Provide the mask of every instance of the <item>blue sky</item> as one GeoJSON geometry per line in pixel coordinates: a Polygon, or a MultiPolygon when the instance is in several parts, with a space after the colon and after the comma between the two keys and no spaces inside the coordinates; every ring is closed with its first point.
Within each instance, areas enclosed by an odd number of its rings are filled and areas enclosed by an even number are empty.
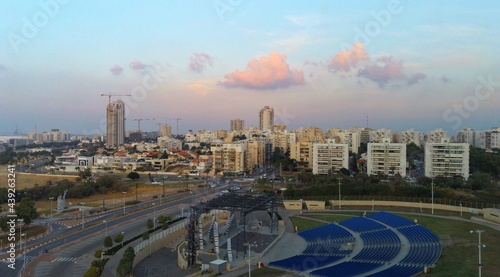
{"type": "Polygon", "coordinates": [[[136,118],[150,118],[141,124],[142,130],[157,130],[157,124],[167,122],[167,118],[181,118],[179,131],[206,129],[229,129],[229,119],[244,118],[247,125],[258,125],[258,110],[267,105],[275,107],[276,122],[286,124],[290,128],[317,126],[325,129],[333,127],[365,126],[369,116],[369,128],[414,129],[423,131],[442,128],[454,133],[461,128],[487,129],[499,125],[500,57],[500,4],[496,1],[251,1],[244,0],[189,1],[66,1],[0,1],[0,118],[0,134],[11,134],[19,125],[19,130],[26,133],[32,131],[36,123],[39,132],[57,128],[76,134],[102,133],[107,99],[101,93],[130,94],[134,96],[121,98],[127,103],[127,130],[137,129],[136,118]]]}

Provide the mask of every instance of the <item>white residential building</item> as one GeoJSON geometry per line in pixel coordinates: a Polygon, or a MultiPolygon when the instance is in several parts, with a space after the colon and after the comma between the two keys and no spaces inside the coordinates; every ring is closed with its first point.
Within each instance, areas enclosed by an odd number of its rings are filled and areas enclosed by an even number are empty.
{"type": "Polygon", "coordinates": [[[395,132],[395,136],[396,142],[401,143],[408,144],[413,143],[417,145],[418,146],[422,146],[425,142],[425,137],[424,133],[419,131],[415,131],[414,129],[410,129],[408,130],[395,132]]]}
{"type": "Polygon", "coordinates": [[[389,139],[385,139],[380,143],[368,143],[367,156],[367,175],[374,175],[381,174],[391,176],[398,174],[405,178],[406,174],[406,144],[402,143],[391,143],[389,139]]]}
{"type": "Polygon", "coordinates": [[[440,128],[439,128],[433,131],[429,131],[427,135],[427,142],[433,143],[437,143],[441,142],[442,139],[447,139],[449,142],[450,138],[448,135],[448,132],[440,128]]]}
{"type": "Polygon", "coordinates": [[[381,143],[386,139],[392,140],[392,130],[384,128],[382,128],[382,129],[370,131],[369,133],[370,135],[370,142],[379,143],[381,143]]]}
{"type": "Polygon", "coordinates": [[[313,159],[312,164],[313,174],[327,175],[333,168],[337,172],[342,168],[348,169],[349,161],[349,144],[338,144],[331,141],[327,143],[313,143],[313,159]]]}
{"type": "Polygon", "coordinates": [[[444,176],[453,176],[458,175],[463,177],[466,181],[469,176],[469,143],[450,143],[448,139],[443,139],[438,143],[425,143],[425,176],[429,177],[444,176]]]}

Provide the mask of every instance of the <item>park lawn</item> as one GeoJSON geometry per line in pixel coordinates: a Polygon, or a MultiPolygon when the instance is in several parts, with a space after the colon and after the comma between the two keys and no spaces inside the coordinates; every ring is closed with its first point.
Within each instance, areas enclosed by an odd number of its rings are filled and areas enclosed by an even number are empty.
{"type": "Polygon", "coordinates": [[[353,217],[359,216],[359,212],[357,215],[316,215],[310,214],[312,215],[304,214],[302,215],[308,217],[312,218],[332,222],[338,222],[349,219],[353,217]]]}
{"type": "Polygon", "coordinates": [[[292,221],[293,225],[298,227],[298,232],[313,228],[325,225],[327,224],[325,223],[313,220],[309,220],[307,219],[295,217],[291,217],[290,220],[292,221]]]}
{"type": "MultiPolygon", "coordinates": [[[[253,270],[251,271],[251,275],[254,277],[274,277],[281,276],[287,272],[282,270],[271,268],[265,267],[261,267],[263,268],[253,270]]],[[[244,277],[248,276],[248,273],[246,273],[239,276],[240,277],[244,277]]]]}
{"type": "MultiPolygon", "coordinates": [[[[15,172],[15,181],[17,190],[34,187],[36,183],[41,186],[46,184],[49,181],[56,182],[65,179],[72,181],[75,181],[78,176],[72,175],[49,175],[51,174],[38,175],[27,173],[23,173],[15,172]]],[[[8,171],[6,166],[0,166],[0,184],[7,184],[8,171]]]]}

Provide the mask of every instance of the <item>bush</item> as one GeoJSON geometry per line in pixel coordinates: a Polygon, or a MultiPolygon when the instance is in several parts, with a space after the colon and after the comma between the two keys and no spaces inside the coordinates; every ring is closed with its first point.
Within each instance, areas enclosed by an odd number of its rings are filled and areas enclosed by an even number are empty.
{"type": "Polygon", "coordinates": [[[102,256],[103,250],[101,249],[99,249],[95,251],[94,256],[96,258],[100,259],[102,256]]]}

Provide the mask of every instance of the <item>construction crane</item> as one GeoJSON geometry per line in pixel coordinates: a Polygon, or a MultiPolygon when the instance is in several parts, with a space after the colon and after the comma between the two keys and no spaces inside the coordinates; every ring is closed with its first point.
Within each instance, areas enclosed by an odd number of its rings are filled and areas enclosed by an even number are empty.
{"type": "Polygon", "coordinates": [[[129,94],[130,95],[120,94],[113,94],[109,93],[111,94],[101,94],[101,96],[108,96],[108,104],[110,104],[110,100],[112,96],[132,96],[129,94]]]}
{"type": "MultiPolygon", "coordinates": [[[[143,120],[151,120],[148,118],[141,118],[137,119],[133,119],[134,121],[138,121],[138,130],[140,134],[141,131],[140,126],[140,122],[143,120]]],[[[151,119],[154,120],[154,119],[155,118],[151,119]]]]}
{"type": "Polygon", "coordinates": [[[176,135],[179,135],[178,128],[179,124],[179,120],[182,120],[182,118],[170,118],[170,120],[176,120],[176,135]]]}

